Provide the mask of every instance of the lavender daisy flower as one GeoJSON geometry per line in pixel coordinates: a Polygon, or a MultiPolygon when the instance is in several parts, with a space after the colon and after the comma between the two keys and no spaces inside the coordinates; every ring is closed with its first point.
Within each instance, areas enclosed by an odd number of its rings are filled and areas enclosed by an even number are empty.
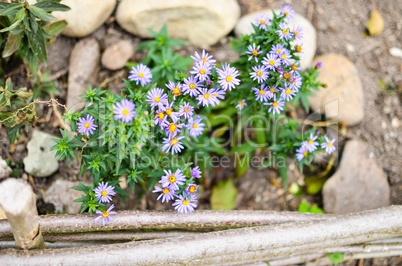
{"type": "Polygon", "coordinates": [[[268,99],[268,95],[267,93],[268,89],[265,84],[262,84],[260,89],[256,88],[252,88],[253,91],[254,89],[256,99],[257,101],[260,100],[262,102],[266,102],[268,99]]]}
{"type": "Polygon", "coordinates": [[[286,5],[280,8],[280,10],[281,14],[277,17],[282,17],[284,16],[289,20],[293,19],[295,15],[295,11],[290,5],[286,5]]]}
{"type": "Polygon", "coordinates": [[[273,45],[271,48],[271,52],[274,53],[279,56],[287,49],[281,44],[276,44],[278,45],[273,45]]]}
{"type": "Polygon", "coordinates": [[[266,32],[267,28],[267,24],[268,26],[270,22],[270,19],[268,15],[264,13],[259,13],[261,14],[257,15],[256,20],[255,19],[254,25],[259,27],[259,29],[264,29],[266,32]]]}
{"type": "Polygon", "coordinates": [[[216,99],[218,106],[220,103],[221,102],[217,99],[223,99],[221,100],[225,99],[225,97],[226,91],[222,90],[221,91],[219,85],[218,87],[214,89],[213,95],[216,99]]]}
{"type": "Polygon", "coordinates": [[[207,77],[211,74],[212,66],[208,63],[199,62],[195,64],[192,71],[189,72],[194,75],[195,75],[195,78],[199,80],[201,82],[203,82],[209,78],[207,77]]]}
{"type": "Polygon", "coordinates": [[[96,209],[96,214],[97,214],[101,215],[97,217],[94,219],[95,224],[96,223],[102,218],[103,218],[103,226],[110,221],[113,221],[112,217],[109,216],[111,215],[115,215],[118,213],[110,211],[116,206],[113,204],[106,210],[108,211],[102,212],[96,209]]]}
{"type": "Polygon", "coordinates": [[[254,42],[253,45],[249,45],[248,47],[248,51],[246,51],[247,54],[251,54],[250,55],[248,59],[248,61],[252,60],[253,56],[254,57],[256,62],[258,63],[258,55],[263,52],[261,51],[260,50],[260,46],[259,44],[256,48],[256,44],[254,42]]]}
{"type": "Polygon", "coordinates": [[[291,54],[290,53],[286,48],[280,56],[280,59],[282,63],[282,64],[289,65],[290,63],[291,54]]]}
{"type": "Polygon", "coordinates": [[[288,81],[292,78],[292,76],[289,72],[285,71],[281,71],[280,74],[280,78],[283,79],[284,79],[288,81]]]}
{"type": "Polygon", "coordinates": [[[285,88],[282,88],[282,90],[281,97],[286,101],[290,101],[290,100],[294,98],[292,97],[296,95],[295,91],[290,87],[288,83],[285,83],[285,88]]]}
{"type": "Polygon", "coordinates": [[[247,105],[245,101],[245,99],[244,99],[239,102],[240,103],[235,106],[235,108],[238,108],[240,110],[244,109],[245,105],[246,107],[247,105]]]}
{"type": "Polygon", "coordinates": [[[209,63],[211,65],[215,65],[216,61],[217,60],[212,59],[213,57],[214,56],[210,55],[204,51],[203,49],[201,57],[196,51],[193,57],[192,55],[191,57],[194,61],[195,60],[196,63],[201,63],[199,62],[205,63],[209,63]]]}
{"type": "Polygon", "coordinates": [[[174,102],[169,103],[171,104],[167,103],[162,109],[166,114],[168,116],[174,121],[172,122],[176,122],[179,118],[180,116],[178,112],[173,111],[173,106],[174,102]]]}
{"type": "Polygon", "coordinates": [[[295,74],[297,73],[298,75],[298,71],[302,70],[301,69],[300,65],[299,67],[299,62],[295,62],[294,64],[290,66],[290,73],[295,74]]]}
{"type": "Polygon", "coordinates": [[[202,135],[204,128],[205,124],[203,123],[199,123],[202,121],[202,117],[199,116],[195,118],[191,117],[188,121],[189,123],[187,126],[190,132],[189,135],[193,137],[197,137],[198,135],[202,135]]]}
{"type": "Polygon", "coordinates": [[[79,131],[77,132],[81,133],[85,133],[89,138],[89,134],[91,134],[92,135],[94,131],[98,126],[94,124],[94,117],[90,115],[88,113],[86,118],[79,118],[79,122],[77,124],[79,131]]]}
{"type": "Polygon", "coordinates": [[[186,213],[192,213],[197,206],[197,204],[192,202],[197,202],[197,197],[195,196],[191,197],[191,200],[187,199],[187,197],[185,198],[181,195],[179,195],[178,198],[172,206],[176,206],[175,208],[178,212],[183,214],[186,213]]]}
{"type": "Polygon", "coordinates": [[[316,66],[314,67],[317,69],[318,69],[323,67],[323,63],[321,62],[317,62],[316,66]]]}
{"type": "Polygon", "coordinates": [[[264,105],[268,105],[271,106],[268,111],[268,113],[273,112],[274,116],[276,114],[280,114],[280,113],[283,109],[284,104],[285,106],[285,102],[281,99],[283,98],[276,99],[276,94],[274,94],[273,101],[274,102],[264,103],[264,105]]]}
{"type": "Polygon", "coordinates": [[[184,95],[189,94],[190,94],[191,97],[196,96],[201,92],[198,91],[198,87],[199,89],[201,85],[199,81],[191,75],[188,79],[186,78],[184,78],[184,82],[185,84],[183,85],[184,95]]]}
{"type": "Polygon", "coordinates": [[[295,39],[299,41],[303,39],[304,33],[304,29],[300,26],[293,26],[293,34],[295,38],[295,39]]]}
{"type": "Polygon", "coordinates": [[[302,43],[300,44],[295,44],[294,48],[292,49],[298,53],[304,54],[304,52],[302,52],[302,48],[303,44],[302,43]]]}
{"type": "Polygon", "coordinates": [[[165,130],[167,136],[171,138],[176,136],[177,134],[177,133],[181,132],[181,128],[183,127],[183,124],[178,124],[174,122],[170,123],[167,120],[163,126],[163,127],[165,130]]]}
{"type": "Polygon", "coordinates": [[[190,167],[190,173],[192,177],[197,178],[201,178],[201,176],[202,172],[200,171],[199,166],[197,166],[191,169],[190,167]]]}
{"type": "Polygon", "coordinates": [[[186,119],[190,118],[193,114],[194,110],[194,107],[189,104],[190,103],[184,102],[183,105],[180,106],[179,110],[179,114],[180,116],[184,116],[185,120],[186,119]]]}
{"type": "Polygon", "coordinates": [[[128,79],[132,81],[136,81],[136,85],[138,85],[138,83],[140,83],[142,87],[152,82],[151,81],[152,77],[153,77],[151,72],[149,68],[141,63],[136,67],[138,68],[132,67],[132,69],[129,73],[132,75],[128,76],[128,79]]]}
{"type": "Polygon", "coordinates": [[[196,196],[194,195],[198,192],[198,188],[196,184],[188,184],[186,188],[185,192],[187,195],[188,196],[196,196]]]}
{"type": "Polygon", "coordinates": [[[163,188],[156,186],[155,186],[153,191],[151,192],[156,193],[163,192],[158,196],[157,200],[160,200],[158,199],[162,198],[162,203],[167,202],[174,199],[175,198],[175,194],[173,190],[171,190],[167,187],[163,188]]]}
{"type": "Polygon", "coordinates": [[[127,123],[132,122],[136,113],[136,111],[134,111],[135,105],[134,103],[129,100],[126,99],[122,99],[120,103],[118,101],[114,106],[113,114],[114,113],[115,114],[114,119],[116,120],[120,120],[124,123],[127,123]]]}
{"type": "Polygon", "coordinates": [[[186,180],[186,178],[182,173],[180,169],[177,169],[174,173],[170,170],[163,170],[165,173],[166,174],[160,178],[162,179],[158,182],[162,184],[162,187],[166,187],[170,189],[171,190],[175,191],[179,190],[178,184],[179,185],[184,185],[184,183],[186,180]]]}
{"type": "Polygon", "coordinates": [[[240,75],[238,69],[237,71],[235,67],[230,67],[230,64],[226,64],[222,66],[222,69],[217,69],[217,72],[219,76],[219,78],[218,82],[226,92],[228,90],[230,91],[240,84],[240,80],[236,78],[236,77],[240,75]]]}
{"type": "Polygon", "coordinates": [[[151,106],[153,110],[156,106],[162,109],[165,104],[168,104],[168,95],[164,93],[164,90],[159,88],[154,88],[147,93],[147,98],[146,102],[148,102],[151,106]]]}
{"type": "Polygon", "coordinates": [[[334,145],[333,145],[336,140],[335,138],[331,140],[326,136],[325,137],[326,142],[322,143],[321,144],[321,148],[323,149],[325,148],[326,153],[330,154],[337,149],[336,148],[334,145]]]}
{"type": "Polygon", "coordinates": [[[182,85],[183,84],[179,83],[178,82],[176,86],[175,83],[171,81],[169,81],[169,84],[165,84],[168,89],[171,90],[172,94],[174,95],[173,98],[175,101],[176,97],[176,96],[180,96],[182,92],[182,85]]]}
{"type": "Polygon", "coordinates": [[[95,192],[95,198],[100,198],[99,203],[103,202],[106,203],[110,203],[112,200],[111,196],[115,196],[116,194],[116,192],[114,192],[114,186],[108,186],[108,182],[107,181],[105,185],[103,181],[97,185],[99,186],[95,189],[92,190],[95,192]]]}
{"type": "Polygon", "coordinates": [[[163,110],[160,110],[156,111],[154,119],[154,125],[158,125],[162,128],[165,123],[166,119],[167,121],[167,117],[164,113],[163,110]]]}
{"type": "Polygon", "coordinates": [[[266,66],[260,65],[262,66],[255,66],[251,68],[255,71],[250,73],[250,77],[254,80],[258,79],[256,80],[258,81],[256,82],[261,83],[268,79],[269,74],[268,70],[264,67],[266,66]]]}
{"type": "Polygon", "coordinates": [[[282,22],[282,23],[279,24],[280,30],[274,31],[277,33],[281,40],[285,39],[286,41],[290,39],[291,37],[292,39],[292,33],[288,30],[288,26],[287,24],[282,22]]]}
{"type": "Polygon", "coordinates": [[[297,91],[301,88],[302,84],[302,78],[298,72],[295,72],[290,81],[291,83],[291,87],[297,91]]]}
{"type": "Polygon", "coordinates": [[[317,150],[317,146],[320,144],[314,140],[316,140],[318,136],[314,136],[313,132],[312,134],[311,132],[309,138],[307,141],[304,141],[301,143],[302,147],[303,147],[310,152],[317,150]]]}
{"type": "Polygon", "coordinates": [[[171,152],[172,156],[174,153],[180,153],[182,149],[184,149],[183,143],[179,141],[185,137],[185,136],[176,137],[178,136],[175,137],[163,138],[163,143],[161,144],[165,144],[162,147],[162,151],[166,151],[167,154],[171,148],[171,152]]]}
{"type": "Polygon", "coordinates": [[[265,57],[264,57],[262,62],[265,66],[266,68],[275,72],[277,67],[280,66],[280,59],[279,59],[277,54],[275,53],[270,53],[265,57]]]}
{"type": "Polygon", "coordinates": [[[280,91],[280,90],[273,86],[268,88],[267,95],[268,99],[272,99],[274,97],[275,93],[280,91]]]}
{"type": "Polygon", "coordinates": [[[199,106],[202,102],[202,106],[207,106],[211,105],[214,107],[216,103],[220,103],[213,94],[214,94],[214,89],[208,89],[204,88],[200,90],[201,92],[201,94],[197,97],[198,103],[199,106]]]}
{"type": "Polygon", "coordinates": [[[308,150],[304,147],[300,147],[300,148],[296,150],[296,157],[298,161],[302,161],[301,160],[308,155],[308,150]]]}

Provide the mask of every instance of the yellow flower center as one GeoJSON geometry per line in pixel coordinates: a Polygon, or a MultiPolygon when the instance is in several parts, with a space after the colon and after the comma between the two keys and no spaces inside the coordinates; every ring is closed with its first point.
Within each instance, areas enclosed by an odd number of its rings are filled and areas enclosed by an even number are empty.
{"type": "Polygon", "coordinates": [[[102,191],[101,194],[103,196],[107,196],[107,191],[102,191]]]}
{"type": "Polygon", "coordinates": [[[191,83],[189,87],[191,88],[189,89],[195,89],[196,85],[193,83],[191,83]]]}
{"type": "Polygon", "coordinates": [[[172,93],[176,95],[177,96],[179,96],[181,93],[180,89],[177,87],[173,89],[172,93]]]}
{"type": "Polygon", "coordinates": [[[253,50],[252,53],[253,56],[257,56],[258,55],[258,51],[257,50],[253,50]]]}
{"type": "Polygon", "coordinates": [[[160,119],[158,120],[161,120],[166,116],[162,113],[164,112],[159,112],[156,116],[160,119]]]}
{"type": "Polygon", "coordinates": [[[233,79],[232,78],[231,76],[227,76],[226,79],[227,82],[229,82],[233,79]]]}
{"type": "Polygon", "coordinates": [[[290,94],[291,93],[291,89],[287,89],[285,92],[286,94],[290,94]]]}
{"type": "Polygon", "coordinates": [[[205,70],[203,69],[202,69],[198,72],[201,74],[205,74],[205,70]]]}
{"type": "Polygon", "coordinates": [[[278,103],[277,102],[273,102],[273,107],[277,107],[278,105],[278,103]]]}
{"type": "Polygon", "coordinates": [[[167,188],[163,188],[162,193],[165,194],[169,193],[170,190],[167,188]]]}
{"type": "Polygon", "coordinates": [[[189,112],[189,108],[185,108],[184,110],[186,113],[189,112]]]}
{"type": "Polygon", "coordinates": [[[193,128],[197,128],[198,126],[198,124],[197,123],[193,123],[193,128]]]}
{"type": "Polygon", "coordinates": [[[178,139],[176,137],[172,139],[171,138],[170,144],[173,146],[177,144],[178,143],[178,139]]]}
{"type": "Polygon", "coordinates": [[[286,72],[283,74],[285,79],[289,79],[290,78],[290,74],[287,72],[286,72]]]}
{"type": "Polygon", "coordinates": [[[155,99],[155,102],[158,102],[156,103],[160,102],[160,97],[155,97],[154,101],[155,99]]]}
{"type": "Polygon", "coordinates": [[[195,193],[196,189],[196,187],[194,186],[190,186],[189,191],[191,194],[195,193]]]}
{"type": "Polygon", "coordinates": [[[275,89],[273,88],[271,88],[270,91],[271,93],[275,93],[275,89]]]}
{"type": "Polygon", "coordinates": [[[166,112],[166,114],[170,116],[172,113],[173,112],[172,109],[167,109],[166,112]]]}
{"type": "Polygon", "coordinates": [[[141,71],[138,75],[139,77],[143,77],[144,75],[141,71]]]}
{"type": "Polygon", "coordinates": [[[126,115],[130,112],[126,109],[124,109],[122,112],[123,115],[126,115]]]}
{"type": "Polygon", "coordinates": [[[207,92],[204,96],[205,99],[209,99],[210,96],[207,92]]]}
{"type": "Polygon", "coordinates": [[[265,20],[261,19],[260,22],[260,24],[265,24],[265,20]]]}
{"type": "Polygon", "coordinates": [[[282,51],[278,49],[277,48],[276,53],[280,54],[281,52],[282,51]]]}
{"type": "Polygon", "coordinates": [[[309,139],[308,142],[310,144],[314,143],[313,142],[313,140],[309,139]]]}
{"type": "Polygon", "coordinates": [[[308,152],[306,151],[304,151],[303,154],[305,156],[307,156],[308,152]]]}
{"type": "Polygon", "coordinates": [[[263,72],[262,74],[262,71],[258,71],[257,74],[258,76],[262,76],[263,72]]]}
{"type": "Polygon", "coordinates": [[[85,128],[89,128],[90,126],[90,124],[89,123],[85,123],[84,126],[85,128]]]}
{"type": "Polygon", "coordinates": [[[177,124],[172,123],[167,127],[169,128],[169,132],[172,133],[174,133],[175,132],[177,128],[177,124]]]}
{"type": "Polygon", "coordinates": [[[269,63],[272,67],[275,63],[275,61],[274,60],[270,60],[269,63]]]}
{"type": "Polygon", "coordinates": [[[302,49],[301,46],[296,46],[296,50],[297,52],[301,52],[302,49]]]}
{"type": "Polygon", "coordinates": [[[174,175],[170,175],[169,177],[169,181],[172,185],[176,180],[176,179],[174,175]]]}
{"type": "Polygon", "coordinates": [[[240,101],[239,105],[240,104],[242,106],[244,106],[245,102],[244,101],[240,101]]]}
{"type": "Polygon", "coordinates": [[[331,143],[327,143],[328,147],[332,147],[334,145],[331,143]]]}
{"type": "Polygon", "coordinates": [[[285,29],[282,30],[283,34],[287,34],[287,30],[285,29]]]}
{"type": "Polygon", "coordinates": [[[294,72],[295,71],[297,70],[297,65],[292,65],[291,68],[294,72]]]}
{"type": "Polygon", "coordinates": [[[260,95],[264,95],[265,94],[265,90],[260,90],[259,93],[260,95]]]}
{"type": "Polygon", "coordinates": [[[297,37],[298,34],[298,31],[294,31],[294,33],[297,37]]]}
{"type": "Polygon", "coordinates": [[[290,13],[287,11],[284,13],[285,15],[286,16],[290,13]]]}
{"type": "Polygon", "coordinates": [[[206,58],[202,58],[203,63],[205,63],[207,61],[206,58]]]}
{"type": "Polygon", "coordinates": [[[189,201],[187,199],[183,201],[183,205],[187,206],[189,203],[189,201]]]}
{"type": "Polygon", "coordinates": [[[286,59],[286,55],[282,54],[284,55],[281,55],[281,57],[284,61],[286,59]]]}
{"type": "Polygon", "coordinates": [[[103,212],[102,216],[105,218],[109,216],[107,215],[109,215],[107,211],[103,212]]]}

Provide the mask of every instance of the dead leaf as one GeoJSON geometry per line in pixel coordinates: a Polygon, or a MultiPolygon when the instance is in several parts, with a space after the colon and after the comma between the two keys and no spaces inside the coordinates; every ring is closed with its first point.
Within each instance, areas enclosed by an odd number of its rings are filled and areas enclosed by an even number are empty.
{"type": "Polygon", "coordinates": [[[373,8],[370,14],[370,17],[367,23],[367,28],[371,36],[376,36],[382,33],[384,29],[384,20],[377,8],[373,8]]]}

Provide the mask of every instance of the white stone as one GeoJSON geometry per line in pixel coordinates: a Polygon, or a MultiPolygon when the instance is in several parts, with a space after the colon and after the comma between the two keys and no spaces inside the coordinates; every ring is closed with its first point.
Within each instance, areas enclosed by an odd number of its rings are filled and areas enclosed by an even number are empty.
{"type": "Polygon", "coordinates": [[[10,173],[12,172],[11,168],[7,165],[6,161],[4,160],[0,157],[0,179],[6,178],[9,177],[10,173]]]}
{"type": "Polygon", "coordinates": [[[134,47],[131,41],[129,40],[120,40],[112,45],[106,49],[102,56],[101,62],[102,61],[103,66],[110,70],[117,70],[123,68],[125,64],[132,55],[133,57],[134,51],[134,47]]]}
{"type": "Polygon", "coordinates": [[[396,47],[392,47],[389,51],[390,55],[393,55],[391,56],[402,58],[402,49],[400,49],[396,47]]]}
{"type": "Polygon", "coordinates": [[[65,212],[73,214],[79,213],[81,208],[81,203],[77,202],[74,202],[74,200],[80,198],[83,192],[71,189],[72,187],[77,186],[77,183],[64,180],[58,179],[47,189],[43,195],[44,202],[49,203],[54,205],[56,213],[65,212]]]}
{"type": "MultiPolygon", "coordinates": [[[[316,31],[314,27],[306,18],[299,14],[295,12],[295,18],[288,23],[291,30],[295,26],[300,25],[304,30],[304,36],[302,41],[303,45],[302,48],[303,54],[300,55],[300,66],[304,69],[310,67],[313,59],[315,55],[317,44],[317,36],[316,31]]],[[[252,13],[246,15],[241,18],[237,24],[234,31],[237,37],[239,37],[243,34],[250,34],[254,32],[253,28],[251,23],[255,21],[256,16],[260,13],[265,13],[272,17],[272,10],[268,9],[252,13]]],[[[279,14],[279,10],[273,10],[278,14],[279,14]]]]}
{"type": "Polygon", "coordinates": [[[169,0],[154,0],[150,1],[136,0],[122,0],[118,7],[116,14],[116,19],[120,26],[129,32],[142,37],[148,38],[153,37],[147,29],[150,28],[158,33],[165,23],[168,28],[168,33],[172,38],[188,40],[191,44],[201,47],[215,44],[232,30],[240,16],[240,7],[236,0],[169,0]]]}

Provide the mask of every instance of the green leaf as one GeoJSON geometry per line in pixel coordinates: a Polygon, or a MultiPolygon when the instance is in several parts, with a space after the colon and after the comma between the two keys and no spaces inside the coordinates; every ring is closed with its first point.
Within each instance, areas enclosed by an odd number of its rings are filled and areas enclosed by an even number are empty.
{"type": "Polygon", "coordinates": [[[305,201],[303,201],[305,200],[301,201],[298,208],[298,212],[306,213],[309,212],[310,206],[309,208],[309,204],[305,201]]]}
{"type": "Polygon", "coordinates": [[[339,264],[343,259],[344,258],[344,254],[340,252],[335,252],[337,253],[333,253],[327,254],[328,258],[330,259],[333,264],[339,264]]]}
{"type": "Polygon", "coordinates": [[[48,21],[57,20],[57,18],[50,14],[49,14],[44,10],[34,5],[35,6],[30,6],[29,10],[38,18],[41,20],[48,21]]]}
{"type": "Polygon", "coordinates": [[[58,34],[62,31],[63,31],[66,26],[67,26],[67,22],[64,20],[60,21],[58,21],[50,24],[48,25],[44,28],[49,35],[54,36],[58,34]]]}
{"type": "Polygon", "coordinates": [[[22,8],[23,9],[24,9],[22,3],[12,3],[14,4],[9,4],[0,14],[0,16],[13,15],[17,14],[18,10],[22,8]]]}
{"type": "Polygon", "coordinates": [[[8,27],[4,28],[0,31],[0,32],[4,32],[13,30],[14,29],[20,25],[26,15],[25,9],[23,8],[17,12],[14,22],[8,27]]]}
{"type": "Polygon", "coordinates": [[[320,208],[315,204],[311,207],[309,212],[311,213],[315,213],[320,214],[324,213],[324,210],[320,208]]]}
{"type": "Polygon", "coordinates": [[[230,153],[232,155],[236,153],[243,154],[247,152],[252,152],[256,150],[257,149],[257,145],[255,143],[251,142],[250,143],[246,143],[242,144],[239,146],[233,148],[230,153]]]}
{"type": "Polygon", "coordinates": [[[2,57],[5,58],[12,55],[15,51],[17,51],[20,46],[23,35],[22,33],[17,35],[11,34],[9,34],[3,52],[2,57]]]}
{"type": "Polygon", "coordinates": [[[34,4],[35,7],[40,8],[45,11],[47,12],[58,11],[67,11],[71,9],[71,8],[65,5],[52,1],[48,1],[44,0],[46,1],[41,1],[34,4]]]}
{"type": "Polygon", "coordinates": [[[233,210],[235,206],[235,203],[238,192],[231,179],[228,180],[220,182],[216,185],[213,187],[211,196],[210,200],[211,204],[211,209],[214,210],[233,210]]]}

